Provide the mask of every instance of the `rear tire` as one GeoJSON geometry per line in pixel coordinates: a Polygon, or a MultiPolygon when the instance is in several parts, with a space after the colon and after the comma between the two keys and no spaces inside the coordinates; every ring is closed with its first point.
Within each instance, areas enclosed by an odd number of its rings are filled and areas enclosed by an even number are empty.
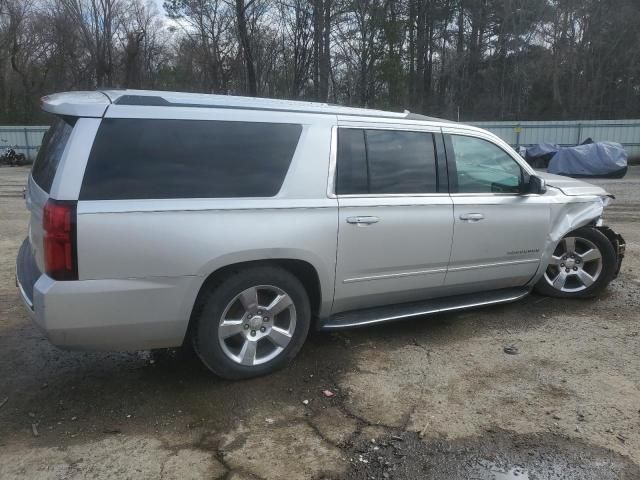
{"type": "Polygon", "coordinates": [[[212,291],[206,293],[196,314],[191,339],[195,352],[208,369],[220,377],[228,379],[243,379],[267,374],[288,364],[300,350],[308,334],[311,316],[309,299],[306,290],[298,278],[281,267],[267,266],[250,268],[227,275],[212,291]]]}
{"type": "Polygon", "coordinates": [[[538,293],[549,296],[560,298],[588,298],[592,297],[607,287],[615,275],[617,264],[617,257],[613,246],[607,237],[600,231],[592,227],[582,227],[566,235],[559,243],[553,253],[551,261],[535,288],[538,293]]]}

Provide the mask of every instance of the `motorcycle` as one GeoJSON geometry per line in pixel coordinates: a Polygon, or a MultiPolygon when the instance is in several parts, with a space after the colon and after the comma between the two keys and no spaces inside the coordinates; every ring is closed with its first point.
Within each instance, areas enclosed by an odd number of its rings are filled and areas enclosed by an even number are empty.
{"type": "Polygon", "coordinates": [[[22,166],[27,164],[26,157],[23,153],[17,153],[13,147],[8,147],[2,155],[0,155],[0,164],[5,164],[12,167],[17,166],[22,166]]]}

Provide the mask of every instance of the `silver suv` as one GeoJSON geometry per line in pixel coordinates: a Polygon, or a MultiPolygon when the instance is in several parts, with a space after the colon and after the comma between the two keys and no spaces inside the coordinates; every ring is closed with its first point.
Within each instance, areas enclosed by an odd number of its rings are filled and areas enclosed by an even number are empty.
{"type": "Polygon", "coordinates": [[[481,129],[409,113],[394,113],[310,103],[223,96],[125,90],[63,93],[42,98],[42,108],[57,118],[46,136],[28,180],[26,200],[31,216],[28,238],[20,249],[17,265],[18,287],[32,318],[54,344],[66,348],[122,350],[173,347],[188,341],[208,368],[225,378],[242,378],[268,373],[297,355],[311,327],[332,330],[518,300],[534,288],[544,294],[568,298],[591,296],[605,287],[617,274],[624,251],[623,238],[601,224],[601,216],[611,197],[601,188],[573,179],[534,172],[504,141],[481,129]]]}

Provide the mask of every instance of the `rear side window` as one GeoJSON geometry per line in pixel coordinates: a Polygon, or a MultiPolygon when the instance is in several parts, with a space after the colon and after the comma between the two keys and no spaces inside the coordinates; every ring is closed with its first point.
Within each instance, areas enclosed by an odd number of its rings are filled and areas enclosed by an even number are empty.
{"type": "Polygon", "coordinates": [[[340,129],[338,137],[338,148],[336,194],[413,194],[437,192],[436,158],[433,133],[386,130],[340,129]]]}
{"type": "Polygon", "coordinates": [[[82,200],[195,198],[254,197],[270,197],[276,195],[281,187],[295,151],[302,129],[302,125],[219,121],[135,119],[104,119],[98,131],[86,169],[80,194],[82,200]]]}
{"type": "Polygon", "coordinates": [[[336,193],[341,194],[369,194],[368,175],[368,170],[364,134],[364,130],[356,129],[343,129],[339,131],[338,140],[338,152],[336,193]]]}
{"type": "Polygon", "coordinates": [[[73,129],[73,125],[74,121],[68,119],[56,118],[53,124],[45,134],[32,169],[32,176],[35,182],[45,191],[49,193],[63,152],[73,129]]]}

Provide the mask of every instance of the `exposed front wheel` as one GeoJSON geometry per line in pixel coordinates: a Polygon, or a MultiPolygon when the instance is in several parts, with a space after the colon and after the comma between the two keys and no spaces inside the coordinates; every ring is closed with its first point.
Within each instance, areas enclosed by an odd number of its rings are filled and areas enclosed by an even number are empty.
{"type": "Polygon", "coordinates": [[[237,272],[226,277],[220,285],[207,295],[197,316],[192,339],[195,350],[205,365],[216,374],[224,378],[233,379],[247,378],[268,373],[284,365],[297,354],[306,338],[310,323],[310,308],[308,296],[301,282],[286,270],[276,267],[257,267],[237,272]]]}
{"type": "Polygon", "coordinates": [[[538,292],[546,295],[564,298],[586,298],[592,296],[607,286],[615,275],[617,260],[615,251],[611,243],[606,236],[596,229],[591,227],[583,227],[570,233],[561,240],[554,251],[549,264],[543,276],[535,287],[538,292]]]}

